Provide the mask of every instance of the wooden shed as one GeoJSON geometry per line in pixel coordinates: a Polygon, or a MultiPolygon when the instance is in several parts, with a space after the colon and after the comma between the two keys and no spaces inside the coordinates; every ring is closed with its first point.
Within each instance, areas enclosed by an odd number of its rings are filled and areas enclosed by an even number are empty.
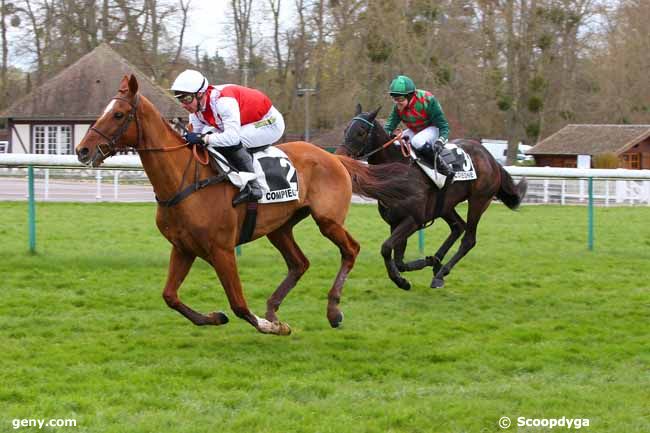
{"type": "Polygon", "coordinates": [[[135,74],[139,83],[140,92],[150,100],[161,112],[164,117],[170,120],[174,118],[187,118],[187,113],[170,93],[155,83],[106,44],[101,44],[92,51],[30,93],[15,101],[4,111],[0,113],[0,118],[6,118],[9,131],[8,153],[67,154],[74,154],[74,148],[81,140],[90,126],[101,114],[110,100],[115,94],[124,75],[135,74]]]}
{"type": "Polygon", "coordinates": [[[650,169],[650,125],[618,125],[596,124],[570,124],[540,142],[526,153],[534,155],[537,166],[566,167],[576,167],[578,155],[590,155],[593,165],[593,157],[604,154],[612,153],[619,157],[619,168],[636,169],[650,169]]]}

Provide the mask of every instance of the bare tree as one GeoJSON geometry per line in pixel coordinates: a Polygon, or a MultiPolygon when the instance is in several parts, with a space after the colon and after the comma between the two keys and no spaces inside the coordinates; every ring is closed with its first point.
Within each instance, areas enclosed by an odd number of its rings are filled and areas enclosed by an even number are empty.
{"type": "Polygon", "coordinates": [[[5,0],[0,0],[0,30],[2,49],[2,62],[0,66],[0,95],[2,99],[0,106],[4,106],[8,100],[7,89],[8,52],[7,31],[6,23],[7,7],[5,0]]]}
{"type": "Polygon", "coordinates": [[[286,75],[287,71],[285,61],[284,61],[280,45],[280,19],[279,21],[281,6],[281,0],[269,0],[269,3],[273,17],[273,28],[274,30],[273,35],[274,57],[278,82],[282,88],[286,80],[286,75]]]}
{"type": "Polygon", "coordinates": [[[249,67],[248,63],[247,48],[249,44],[249,35],[251,31],[251,22],[252,0],[231,0],[231,7],[236,40],[236,51],[240,82],[246,82],[249,67]]]}
{"type": "Polygon", "coordinates": [[[178,42],[176,53],[174,57],[172,62],[174,65],[178,63],[182,52],[185,32],[187,24],[188,14],[190,8],[191,0],[189,0],[185,3],[181,0],[180,1],[180,6],[182,14],[182,20],[181,29],[179,33],[178,42]]]}

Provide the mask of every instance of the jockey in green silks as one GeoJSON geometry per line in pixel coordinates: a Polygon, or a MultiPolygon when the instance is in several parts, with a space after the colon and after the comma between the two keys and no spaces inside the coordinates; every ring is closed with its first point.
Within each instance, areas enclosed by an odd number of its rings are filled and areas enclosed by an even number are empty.
{"type": "Polygon", "coordinates": [[[395,104],[384,126],[388,134],[392,134],[401,121],[408,128],[403,131],[403,137],[408,137],[412,146],[418,155],[427,159],[436,166],[439,173],[450,178],[454,176],[452,168],[439,156],[448,140],[449,130],[448,122],[438,101],[431,92],[415,88],[414,82],[407,76],[399,75],[391,82],[389,92],[395,104]]]}

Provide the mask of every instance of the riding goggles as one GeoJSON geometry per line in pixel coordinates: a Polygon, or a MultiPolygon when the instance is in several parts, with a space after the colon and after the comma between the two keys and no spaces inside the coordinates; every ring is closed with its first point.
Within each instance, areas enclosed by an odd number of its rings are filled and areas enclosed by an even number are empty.
{"type": "Polygon", "coordinates": [[[195,98],[195,94],[183,93],[175,95],[175,96],[178,100],[180,102],[183,104],[191,104],[195,98]]]}

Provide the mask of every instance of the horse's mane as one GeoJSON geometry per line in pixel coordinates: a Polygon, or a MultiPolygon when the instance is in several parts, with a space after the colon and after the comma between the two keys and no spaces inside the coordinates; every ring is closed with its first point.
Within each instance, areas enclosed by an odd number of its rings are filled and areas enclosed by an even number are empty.
{"type": "Polygon", "coordinates": [[[171,133],[172,136],[176,138],[177,141],[184,141],[183,137],[162,114],[157,108],[149,99],[145,97],[140,93],[140,98],[147,101],[149,107],[153,112],[159,116],[163,124],[167,131],[171,133]]]}
{"type": "Polygon", "coordinates": [[[160,116],[164,123],[167,130],[171,132],[178,140],[182,141],[184,140],[182,136],[172,125],[161,113],[160,116]]]}

